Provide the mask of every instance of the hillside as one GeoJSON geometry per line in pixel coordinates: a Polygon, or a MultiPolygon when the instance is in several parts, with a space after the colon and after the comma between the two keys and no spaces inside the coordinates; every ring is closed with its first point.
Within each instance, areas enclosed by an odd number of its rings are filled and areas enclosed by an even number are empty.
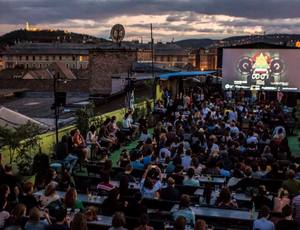
{"type": "Polygon", "coordinates": [[[221,40],[203,39],[189,39],[178,41],[175,43],[182,47],[187,49],[200,48],[200,47],[204,48],[214,46],[218,47],[220,46],[224,46],[239,45],[253,43],[261,42],[282,45],[286,45],[293,46],[295,42],[300,40],[300,34],[268,34],[264,35],[258,35],[238,36],[234,36],[225,38],[221,40]]]}
{"type": "Polygon", "coordinates": [[[56,41],[65,42],[80,43],[84,42],[91,43],[96,43],[104,41],[106,39],[98,38],[89,35],[74,33],[70,32],[70,33],[60,30],[50,30],[30,31],[24,30],[20,29],[22,30],[18,30],[7,33],[0,37],[0,47],[3,47],[7,45],[11,45],[17,42],[24,42],[28,41],[33,42],[58,42],[56,41]]]}
{"type": "Polygon", "coordinates": [[[206,39],[188,39],[184,40],[176,41],[175,43],[183,48],[187,48],[196,49],[200,47],[207,47],[215,43],[218,40],[206,39]]]}

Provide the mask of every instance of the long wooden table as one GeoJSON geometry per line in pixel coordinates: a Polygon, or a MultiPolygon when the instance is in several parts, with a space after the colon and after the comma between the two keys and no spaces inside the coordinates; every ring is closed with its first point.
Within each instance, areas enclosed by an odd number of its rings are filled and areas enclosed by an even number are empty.
{"type": "MultiPolygon", "coordinates": [[[[230,220],[237,224],[238,222],[247,224],[248,226],[252,225],[254,220],[258,218],[258,212],[254,212],[252,215],[249,210],[242,210],[226,209],[210,207],[194,207],[192,206],[191,208],[195,214],[195,216],[203,219],[226,220],[226,222],[230,220]]],[[[177,204],[172,207],[171,212],[178,210],[179,206],[178,204],[177,204]]]]}
{"type": "MultiPolygon", "coordinates": [[[[106,196],[89,196],[86,194],[78,193],[78,200],[79,200],[86,204],[95,205],[102,205],[103,201],[108,197],[106,196]]],[[[64,198],[66,192],[64,191],[56,191],[56,194],[60,196],[60,198],[64,198]]],[[[44,190],[37,191],[39,192],[34,193],[34,196],[39,197],[43,195],[44,194],[44,190]]]]}

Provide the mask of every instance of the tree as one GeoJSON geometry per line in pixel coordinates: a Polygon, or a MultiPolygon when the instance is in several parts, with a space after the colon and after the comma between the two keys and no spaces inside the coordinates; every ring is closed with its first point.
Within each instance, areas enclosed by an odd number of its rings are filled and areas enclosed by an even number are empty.
{"type": "Polygon", "coordinates": [[[76,125],[78,129],[79,129],[83,136],[85,136],[87,133],[89,129],[89,120],[94,114],[94,105],[92,102],[85,107],[76,111],[76,125]]]}
{"type": "Polygon", "coordinates": [[[2,146],[7,146],[9,151],[9,163],[11,164],[13,161],[16,150],[20,147],[20,143],[22,139],[17,133],[17,131],[16,129],[12,129],[5,127],[0,126],[0,141],[2,146]]]}
{"type": "Polygon", "coordinates": [[[31,122],[29,122],[16,128],[0,127],[0,141],[2,146],[7,146],[9,151],[9,163],[11,164],[15,159],[15,155],[17,152],[20,156],[21,155],[25,152],[32,154],[32,152],[38,149],[39,147],[38,142],[39,144],[40,137],[38,136],[41,132],[41,130],[38,125],[35,124],[31,122]]]}

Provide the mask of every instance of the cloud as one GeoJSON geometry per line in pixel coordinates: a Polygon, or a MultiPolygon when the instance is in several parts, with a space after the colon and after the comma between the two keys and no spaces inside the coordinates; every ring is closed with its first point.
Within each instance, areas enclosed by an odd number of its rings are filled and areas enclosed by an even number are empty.
{"type": "Polygon", "coordinates": [[[221,37],[232,35],[252,33],[265,31],[270,32],[287,32],[296,33],[300,32],[300,0],[294,0],[193,0],[63,0],[0,0],[0,33],[3,33],[28,21],[42,28],[46,27],[67,29],[73,31],[87,33],[94,35],[107,37],[111,26],[115,23],[120,23],[125,24],[128,38],[133,38],[137,35],[148,36],[149,30],[149,23],[153,23],[158,39],[169,39],[174,36],[182,38],[192,36],[196,37],[207,36],[221,37]]]}

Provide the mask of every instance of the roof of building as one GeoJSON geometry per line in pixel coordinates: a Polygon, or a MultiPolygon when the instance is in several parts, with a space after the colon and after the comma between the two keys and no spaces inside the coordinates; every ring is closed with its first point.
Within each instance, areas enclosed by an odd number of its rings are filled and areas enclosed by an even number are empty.
{"type": "Polygon", "coordinates": [[[40,122],[33,119],[22,114],[7,108],[3,106],[1,106],[0,109],[0,126],[5,127],[11,128],[15,128],[21,125],[23,125],[29,122],[33,123],[37,125],[43,130],[45,131],[49,129],[48,126],[40,122]]]}
{"type": "Polygon", "coordinates": [[[11,47],[2,53],[5,55],[28,55],[32,54],[37,55],[70,55],[88,55],[88,50],[96,47],[96,45],[92,44],[69,43],[68,43],[22,43],[11,46],[11,47]]]}
{"type": "MultiPolygon", "coordinates": [[[[20,43],[12,46],[5,51],[2,52],[3,55],[88,55],[90,50],[108,50],[112,51],[117,50],[124,49],[128,51],[145,50],[151,50],[151,43],[140,43],[126,42],[122,42],[121,45],[115,43],[109,42],[98,44],[69,43],[58,43],[20,43]]],[[[186,50],[174,43],[155,43],[154,46],[154,51],[156,55],[177,55],[185,56],[189,54],[186,50]]]]}
{"type": "Polygon", "coordinates": [[[47,80],[45,79],[49,80],[54,78],[53,77],[49,71],[47,70],[31,70],[25,74],[22,79],[26,79],[27,80],[31,79],[36,80],[47,80]]]}
{"type": "Polygon", "coordinates": [[[216,73],[216,71],[193,71],[189,72],[179,72],[163,74],[159,76],[161,80],[167,80],[171,78],[182,78],[189,77],[204,76],[216,73]]]}
{"type": "Polygon", "coordinates": [[[57,62],[53,62],[55,63],[52,63],[49,69],[52,71],[53,69],[56,73],[57,71],[60,75],[60,78],[63,79],[72,80],[76,79],[76,77],[72,71],[68,68],[66,67],[64,63],[57,62]]]}

